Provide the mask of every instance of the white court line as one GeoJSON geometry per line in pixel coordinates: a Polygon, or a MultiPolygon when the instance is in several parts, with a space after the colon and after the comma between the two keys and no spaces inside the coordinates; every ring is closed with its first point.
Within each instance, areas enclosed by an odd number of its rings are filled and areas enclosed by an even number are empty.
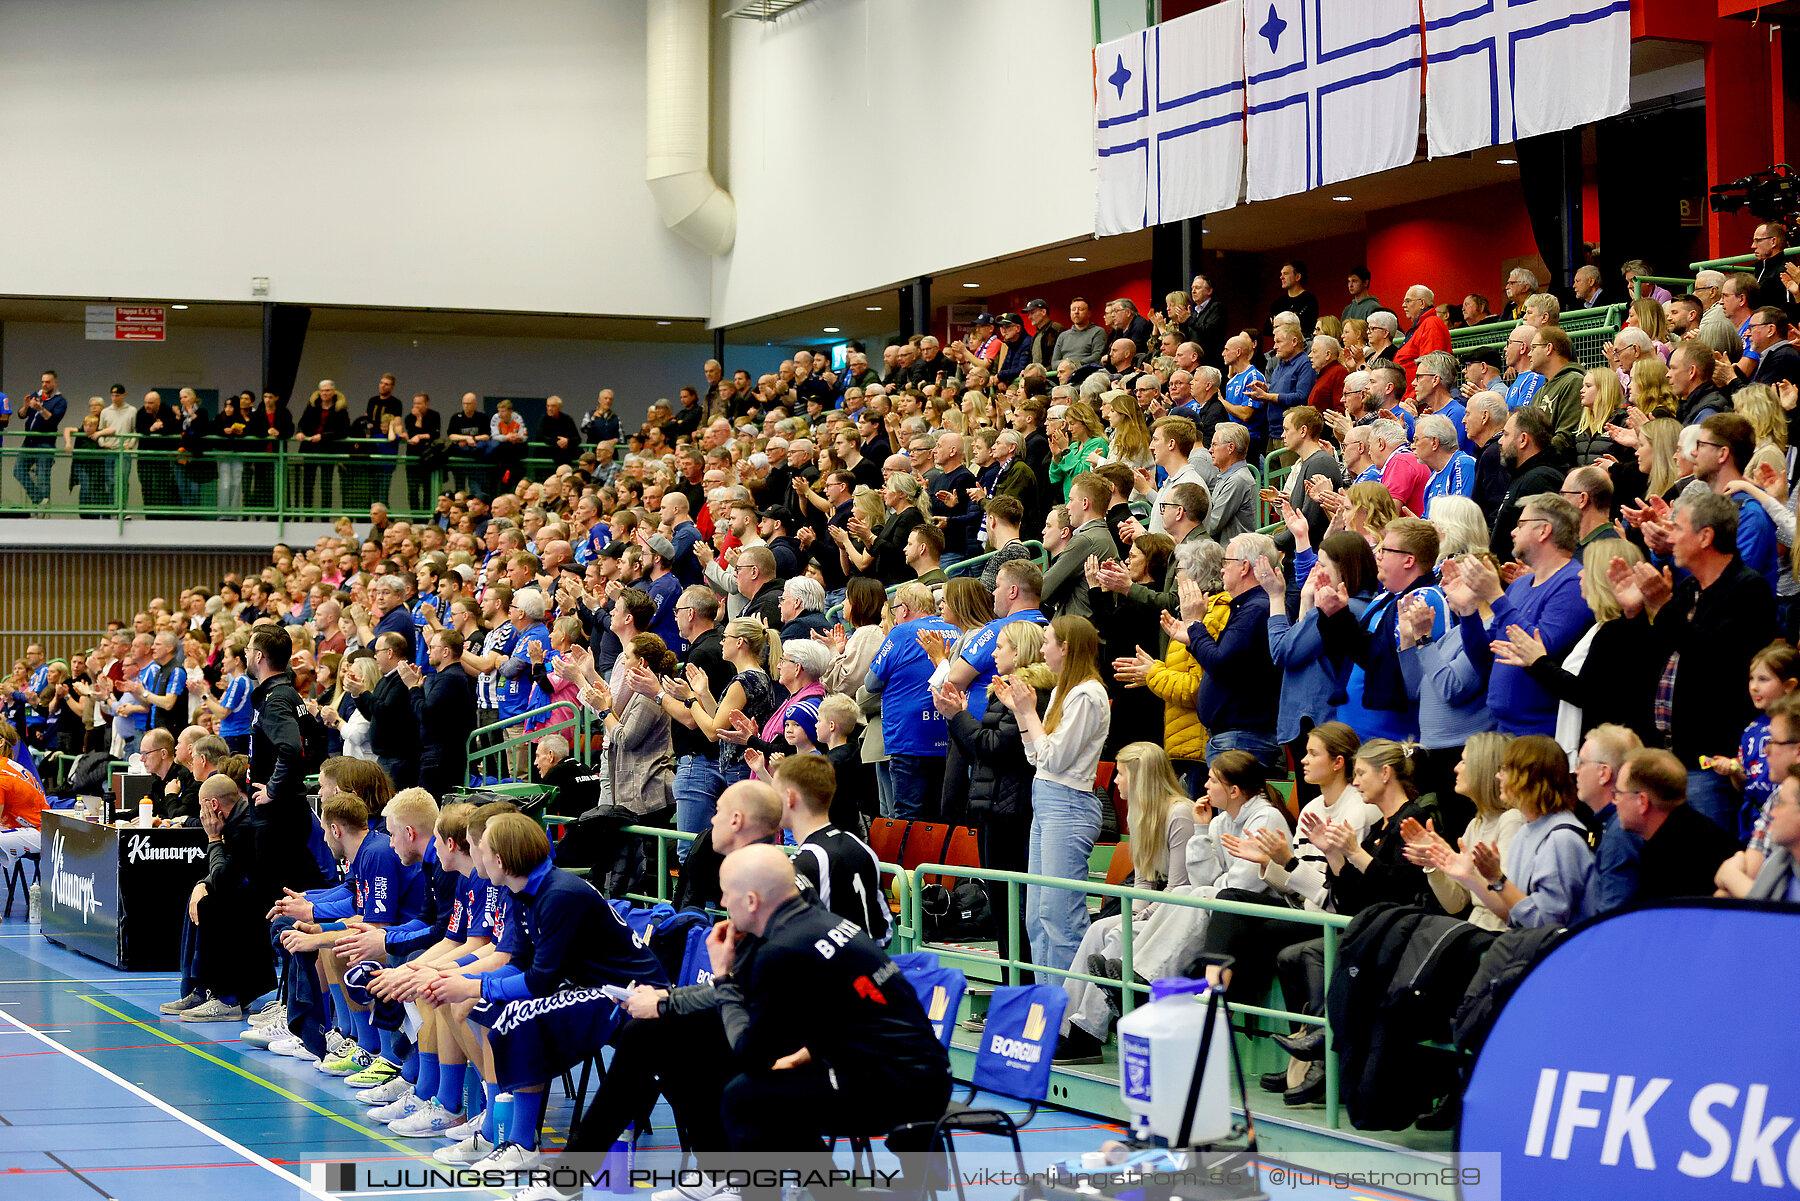
{"type": "Polygon", "coordinates": [[[65,1047],[32,1028],[4,1010],[0,1010],[0,1018],[14,1028],[29,1034],[53,1049],[72,1059],[193,1129],[207,1136],[249,1162],[263,1168],[321,1201],[338,1201],[334,1197],[315,1186],[312,1182],[286,1170],[269,1160],[82,1055],[65,1047]]]}

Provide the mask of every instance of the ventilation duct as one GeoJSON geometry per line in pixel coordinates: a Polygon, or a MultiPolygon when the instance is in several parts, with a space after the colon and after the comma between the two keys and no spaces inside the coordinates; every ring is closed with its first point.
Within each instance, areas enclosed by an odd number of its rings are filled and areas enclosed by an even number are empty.
{"type": "Polygon", "coordinates": [[[713,256],[729,252],[735,236],[735,207],[731,195],[717,184],[709,169],[710,127],[710,0],[647,0],[647,132],[645,177],[665,225],[693,245],[713,256]]]}

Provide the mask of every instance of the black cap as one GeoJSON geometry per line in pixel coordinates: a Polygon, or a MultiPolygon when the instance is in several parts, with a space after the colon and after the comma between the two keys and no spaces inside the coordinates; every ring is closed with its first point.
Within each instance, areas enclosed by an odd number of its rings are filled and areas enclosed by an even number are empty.
{"type": "Polygon", "coordinates": [[[976,317],[974,324],[978,326],[981,325],[995,325],[995,319],[992,313],[984,311],[976,317]]]}
{"type": "Polygon", "coordinates": [[[484,492],[477,492],[469,499],[478,500],[491,507],[492,503],[492,496],[484,492]]]}
{"type": "Polygon", "coordinates": [[[998,324],[1003,326],[1008,324],[1022,326],[1024,324],[1020,316],[1016,313],[1011,312],[1007,312],[1000,315],[998,324]]]}
{"type": "Polygon", "coordinates": [[[1461,360],[1464,367],[1475,364],[1480,364],[1488,366],[1496,370],[1504,370],[1499,350],[1487,347],[1470,349],[1461,355],[1461,360]]]}
{"type": "Polygon", "coordinates": [[[775,520],[790,528],[798,524],[798,518],[792,510],[784,506],[777,505],[766,508],[758,508],[757,513],[758,519],[766,519],[775,520]]]}
{"type": "Polygon", "coordinates": [[[126,391],[125,387],[121,384],[113,384],[110,390],[111,394],[116,395],[124,395],[126,391]]]}
{"type": "Polygon", "coordinates": [[[1045,301],[1041,299],[1033,299],[1024,305],[1024,311],[1028,312],[1035,311],[1048,311],[1048,307],[1045,301]]]}
{"type": "Polygon", "coordinates": [[[608,542],[599,552],[602,557],[615,558],[623,558],[629,545],[625,539],[615,539],[608,542]]]}

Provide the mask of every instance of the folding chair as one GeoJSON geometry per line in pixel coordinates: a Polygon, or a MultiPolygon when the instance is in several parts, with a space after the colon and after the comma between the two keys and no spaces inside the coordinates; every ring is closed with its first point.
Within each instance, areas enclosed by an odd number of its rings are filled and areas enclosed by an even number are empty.
{"type": "MultiPolygon", "coordinates": [[[[1053,1055],[1068,997],[1059,985],[1002,986],[994,991],[967,1096],[960,1100],[952,1099],[944,1114],[933,1123],[917,1122],[896,1127],[889,1135],[889,1150],[942,1149],[955,1178],[959,1201],[967,1201],[950,1131],[994,1134],[1011,1141],[1020,1180],[1028,1180],[1018,1131],[1031,1122],[1047,1096],[1053,1055]],[[1002,1110],[973,1108],[974,1099],[982,1089],[1030,1104],[1024,1121],[1016,1121],[1002,1110]]],[[[1042,1197],[1033,1183],[1023,1190],[1027,1197],[1042,1197]]]]}
{"type": "Polygon", "coordinates": [[[948,1049],[955,1029],[958,1011],[967,987],[967,978],[960,969],[933,966],[901,970],[902,974],[915,991],[940,1042],[948,1049]]]}
{"type": "Polygon", "coordinates": [[[13,909],[16,891],[24,886],[25,865],[28,860],[32,865],[34,882],[41,882],[41,858],[38,852],[27,852],[17,858],[7,876],[7,898],[3,918],[9,918],[13,909]]]}

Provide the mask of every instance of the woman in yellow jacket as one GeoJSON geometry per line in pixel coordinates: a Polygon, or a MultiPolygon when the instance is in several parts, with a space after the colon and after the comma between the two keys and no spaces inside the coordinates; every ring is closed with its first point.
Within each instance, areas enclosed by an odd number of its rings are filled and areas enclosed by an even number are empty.
{"type": "MultiPolygon", "coordinates": [[[[1203,669],[1183,644],[1170,641],[1160,661],[1140,647],[1135,657],[1114,660],[1114,676],[1128,687],[1144,686],[1164,701],[1164,747],[1177,774],[1186,784],[1190,798],[1197,797],[1206,780],[1205,747],[1209,735],[1197,716],[1196,699],[1203,669]]],[[[1214,593],[1203,621],[1209,633],[1218,638],[1230,616],[1230,596],[1221,591],[1214,593]]]]}

